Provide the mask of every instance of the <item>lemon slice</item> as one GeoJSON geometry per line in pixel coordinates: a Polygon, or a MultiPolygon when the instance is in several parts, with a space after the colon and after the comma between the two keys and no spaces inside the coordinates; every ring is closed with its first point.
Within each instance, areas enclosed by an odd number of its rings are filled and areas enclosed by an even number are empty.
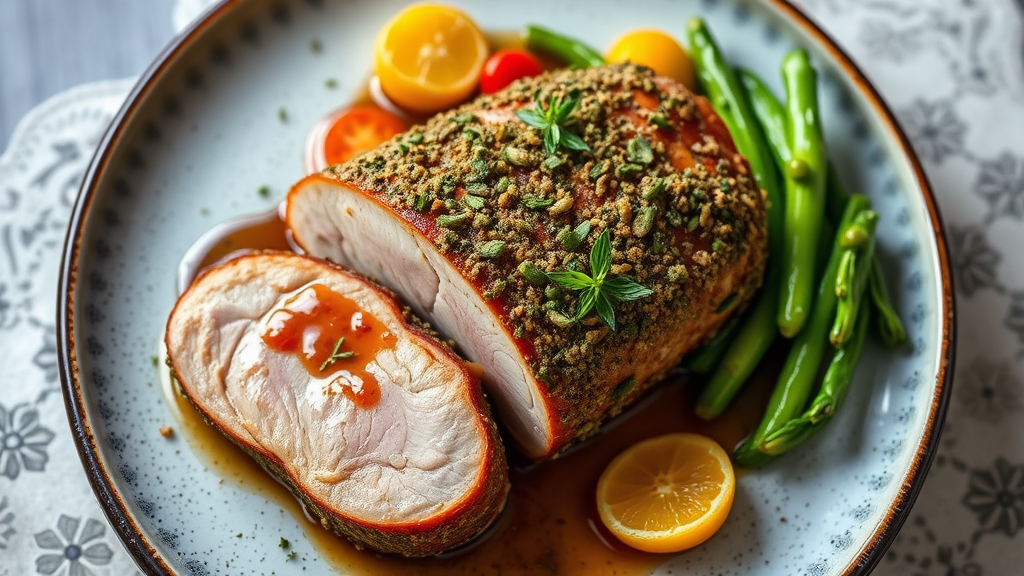
{"type": "Polygon", "coordinates": [[[605,526],[620,540],[631,547],[648,552],[676,552],[697,546],[712,536],[723,524],[732,506],[735,488],[734,474],[728,454],[712,439],[696,434],[670,434],[637,443],[616,457],[608,466],[600,478],[597,489],[598,512],[605,526]]]}

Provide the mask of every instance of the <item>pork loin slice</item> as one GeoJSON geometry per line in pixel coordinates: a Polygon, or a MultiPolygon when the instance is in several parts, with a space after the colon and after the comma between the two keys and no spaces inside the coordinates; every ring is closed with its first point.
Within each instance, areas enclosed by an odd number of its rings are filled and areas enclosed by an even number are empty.
{"type": "MultiPolygon", "coordinates": [[[[484,530],[502,510],[509,486],[504,452],[477,380],[460,358],[408,320],[389,292],[334,265],[315,259],[288,253],[264,253],[240,257],[201,275],[180,298],[167,323],[166,341],[169,357],[182,391],[206,419],[255,458],[296,495],[322,524],[360,546],[410,556],[433,555],[463,544],[484,530]],[[279,316],[294,317],[326,294],[348,298],[361,311],[339,319],[354,330],[378,322],[380,334],[345,332],[345,340],[332,350],[338,359],[308,368],[297,354],[270,348],[265,337],[280,329],[279,316]],[[350,393],[364,391],[373,380],[379,388],[369,399],[350,393]],[[344,358],[346,350],[361,350],[357,355],[344,358]],[[357,378],[362,364],[365,383],[357,378]],[[357,382],[344,393],[338,388],[357,382]]],[[[301,346],[308,350],[310,331],[304,331],[301,346]]]]}
{"type": "Polygon", "coordinates": [[[741,309],[762,281],[767,228],[762,195],[724,125],[705,99],[692,95],[680,84],[630,65],[547,73],[438,116],[360,157],[300,181],[288,195],[286,222],[297,243],[308,253],[347,265],[386,284],[484,368],[484,384],[522,452],[535,459],[550,457],[574,441],[586,437],[661,378],[689,351],[711,337],[729,317],[741,309]],[[593,310],[579,317],[580,292],[551,284],[543,273],[571,270],[591,272],[590,253],[603,231],[609,232],[612,248],[609,278],[627,276],[655,291],[641,300],[611,303],[617,325],[613,331],[593,310]],[[516,111],[566,103],[575,96],[579,101],[561,129],[578,135],[591,150],[547,149],[542,132],[515,115],[516,111]]]}

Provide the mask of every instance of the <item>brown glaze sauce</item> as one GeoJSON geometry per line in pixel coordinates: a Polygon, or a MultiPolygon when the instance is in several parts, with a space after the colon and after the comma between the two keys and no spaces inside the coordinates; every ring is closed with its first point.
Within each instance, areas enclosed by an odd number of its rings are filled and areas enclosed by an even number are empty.
{"type": "Polygon", "coordinates": [[[382,323],[369,313],[362,310],[356,302],[322,284],[314,284],[294,295],[270,315],[262,339],[272,350],[293,354],[299,358],[310,375],[319,378],[337,374],[326,389],[325,393],[342,393],[359,408],[368,409],[376,405],[382,395],[376,378],[365,369],[380,350],[393,347],[398,340],[382,323]]]}

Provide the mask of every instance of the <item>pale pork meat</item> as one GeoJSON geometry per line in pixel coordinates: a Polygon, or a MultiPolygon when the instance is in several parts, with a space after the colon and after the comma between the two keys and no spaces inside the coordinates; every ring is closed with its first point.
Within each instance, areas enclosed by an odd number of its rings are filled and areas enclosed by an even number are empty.
{"type": "Polygon", "coordinates": [[[513,438],[526,455],[540,460],[595,432],[602,423],[631,403],[746,304],[762,280],[767,229],[762,194],[723,124],[703,98],[690,94],[682,85],[633,65],[547,73],[438,116],[360,157],[300,181],[289,194],[286,221],[296,241],[307,253],[349,266],[387,285],[484,369],[483,380],[513,438]],[[654,291],[638,301],[611,301],[615,330],[585,305],[579,291],[551,282],[546,273],[572,271],[592,274],[591,251],[603,231],[611,240],[611,262],[606,278],[628,277],[654,291]],[[566,105],[576,100],[557,128],[580,137],[588,149],[567,145],[564,135],[552,150],[552,135],[516,116],[514,112],[566,105]]]}
{"type": "Polygon", "coordinates": [[[181,297],[167,323],[166,340],[170,364],[183,392],[211,424],[257,459],[274,476],[288,486],[322,524],[361,546],[412,556],[436,554],[465,543],[486,528],[502,509],[509,486],[503,450],[476,376],[446,346],[410,322],[389,292],[328,262],[287,253],[261,253],[239,258],[203,273],[181,297]]]}

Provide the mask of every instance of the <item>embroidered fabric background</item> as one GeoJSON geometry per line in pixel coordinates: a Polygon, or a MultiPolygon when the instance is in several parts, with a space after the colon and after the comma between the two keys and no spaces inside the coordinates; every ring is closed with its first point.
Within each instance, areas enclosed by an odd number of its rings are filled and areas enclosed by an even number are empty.
{"type": "MultiPolygon", "coordinates": [[[[936,191],[948,226],[955,271],[960,329],[954,392],[937,459],[909,520],[875,573],[884,575],[989,576],[1021,573],[1024,561],[1024,315],[1024,234],[1024,111],[1024,5],[1018,0],[803,0],[802,6],[854,56],[896,112],[918,152],[936,191]]],[[[28,574],[121,575],[139,572],[104,519],[80,466],[68,428],[57,379],[54,326],[57,268],[66,225],[79,181],[99,138],[131,87],[132,79],[80,86],[48,100],[24,118],[0,161],[0,576],[28,574]]],[[[179,0],[172,17],[180,30],[212,0],[179,0]]]]}

